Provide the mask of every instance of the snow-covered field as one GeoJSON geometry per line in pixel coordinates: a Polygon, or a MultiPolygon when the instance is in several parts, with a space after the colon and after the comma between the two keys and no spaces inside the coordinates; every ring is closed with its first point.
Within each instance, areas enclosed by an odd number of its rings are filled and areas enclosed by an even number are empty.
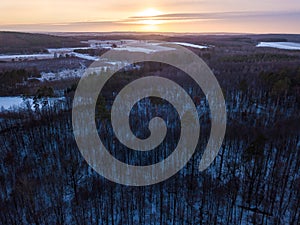
{"type": "Polygon", "coordinates": [[[122,51],[136,52],[140,52],[148,54],[154,53],[156,52],[169,51],[176,50],[173,48],[171,48],[163,46],[158,45],[144,44],[146,45],[134,46],[130,46],[130,45],[118,48],[113,49],[115,50],[122,51]]]}
{"type": "Polygon", "coordinates": [[[3,61],[10,61],[15,60],[15,61],[27,59],[29,60],[42,59],[50,59],[54,57],[54,54],[30,54],[28,55],[0,55],[0,60],[3,61]]]}
{"type": "Polygon", "coordinates": [[[91,48],[97,48],[112,49],[114,45],[117,46],[121,47],[126,45],[138,42],[142,42],[141,41],[126,39],[122,40],[93,40],[85,41],[81,42],[84,43],[89,44],[91,48]]]}
{"type": "MultiPolygon", "coordinates": [[[[129,66],[127,62],[113,62],[106,59],[100,56],[91,56],[91,55],[74,52],[76,49],[80,49],[84,50],[89,49],[112,49],[116,51],[121,51],[136,52],[148,54],[159,52],[172,51],[176,49],[169,46],[165,46],[164,44],[175,44],[193,48],[204,49],[209,47],[183,42],[160,42],[145,40],[91,40],[84,43],[91,45],[88,47],[58,48],[49,48],[47,54],[16,55],[0,55],[0,60],[5,61],[13,61],[48,59],[56,58],[61,56],[65,57],[68,55],[74,57],[92,61],[100,61],[101,65],[100,67],[101,71],[105,71],[109,68],[117,67],[122,68],[126,66],[128,70],[133,69],[140,69],[137,67],[129,66]]],[[[41,72],[41,78],[36,78],[42,81],[48,80],[59,80],[73,78],[80,78],[84,73],[86,68],[83,65],[81,68],[75,69],[63,69],[60,71],[55,73],[51,72],[41,72]]],[[[15,102],[21,101],[20,99],[11,99],[13,104],[15,102]]]]}
{"type": "MultiPolygon", "coordinates": [[[[91,45],[88,47],[84,47],[62,48],[53,48],[47,49],[48,53],[44,54],[15,55],[0,55],[0,61],[9,61],[16,60],[14,61],[31,60],[50,59],[62,56],[68,55],[87,60],[96,61],[100,60],[100,55],[99,57],[95,56],[91,56],[87,54],[84,54],[73,52],[77,49],[85,50],[90,49],[113,49],[118,51],[139,52],[149,54],[157,52],[171,51],[176,49],[169,47],[165,46],[161,43],[152,41],[138,40],[104,40],[99,41],[95,40],[91,40],[84,43],[91,45]]],[[[202,49],[209,48],[206,46],[198,45],[189,43],[181,42],[169,42],[171,43],[181,45],[187,47],[202,49]]]]}
{"type": "Polygon", "coordinates": [[[183,46],[188,47],[190,47],[200,49],[204,49],[208,48],[208,46],[200,45],[193,44],[184,42],[172,42],[172,43],[183,46]]]}
{"type": "Polygon", "coordinates": [[[75,47],[71,48],[53,48],[47,49],[49,53],[53,53],[51,54],[58,53],[69,53],[73,52],[73,51],[78,49],[79,51],[79,49],[82,50],[93,49],[90,47],[75,47]]]}
{"type": "Polygon", "coordinates": [[[281,49],[288,50],[300,50],[300,43],[288,42],[261,42],[255,47],[265,47],[281,49]]]}
{"type": "MultiPolygon", "coordinates": [[[[174,48],[163,46],[164,43],[155,42],[147,41],[131,41],[131,42],[124,44],[116,48],[113,49],[116,50],[120,50],[132,52],[142,52],[148,54],[154,53],[156,52],[171,51],[176,49],[174,48]]],[[[200,49],[205,49],[209,47],[205,46],[199,45],[183,42],[170,42],[170,44],[175,44],[187,47],[190,47],[200,49]]]]}
{"type": "MultiPolygon", "coordinates": [[[[41,78],[34,78],[42,81],[47,81],[62,80],[76,78],[80,78],[84,75],[87,70],[87,68],[83,66],[81,68],[75,69],[63,69],[57,72],[41,72],[41,78]]],[[[94,72],[98,73],[102,71],[105,72],[109,69],[113,69],[118,68],[120,69],[123,68],[126,70],[133,70],[133,69],[137,70],[141,69],[139,65],[129,65],[129,63],[124,61],[107,61],[109,60],[103,58],[99,59],[96,61],[100,61],[94,69],[94,70],[90,67],[89,72],[95,71],[94,72]]]]}
{"type": "Polygon", "coordinates": [[[91,56],[87,54],[83,54],[74,52],[70,54],[73,56],[75,56],[75,57],[84,59],[94,61],[98,61],[100,57],[92,56],[91,56]]]}

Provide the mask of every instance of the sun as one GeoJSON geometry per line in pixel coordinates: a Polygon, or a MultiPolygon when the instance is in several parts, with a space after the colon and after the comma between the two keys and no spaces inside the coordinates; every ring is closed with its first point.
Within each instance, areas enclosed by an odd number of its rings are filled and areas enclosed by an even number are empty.
{"type": "Polygon", "coordinates": [[[135,23],[142,25],[142,30],[147,31],[158,31],[159,29],[158,25],[162,24],[163,22],[163,21],[156,17],[163,14],[162,12],[154,8],[148,8],[144,10],[138,13],[137,12],[137,17],[139,17],[139,18],[135,23]]]}
{"type": "Polygon", "coordinates": [[[157,16],[162,14],[162,12],[153,8],[149,8],[145,10],[139,13],[138,12],[138,16],[143,17],[152,17],[157,16]]]}

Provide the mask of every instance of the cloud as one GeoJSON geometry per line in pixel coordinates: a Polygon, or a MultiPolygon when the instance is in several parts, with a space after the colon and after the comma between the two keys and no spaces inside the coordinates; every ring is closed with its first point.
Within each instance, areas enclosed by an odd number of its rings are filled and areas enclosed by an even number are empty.
{"type": "Polygon", "coordinates": [[[26,24],[0,25],[0,30],[31,31],[55,31],[59,32],[76,31],[120,31],[139,30],[139,27],[149,24],[169,24],[174,26],[169,26],[173,29],[175,25],[181,23],[189,23],[189,25],[198,25],[202,22],[215,23],[219,22],[220,29],[227,24],[233,24],[246,27],[252,26],[261,26],[268,27],[272,26],[275,30],[279,30],[279,27],[284,28],[300,21],[300,11],[254,12],[245,12],[226,12],[204,13],[181,13],[163,14],[149,17],[141,16],[135,16],[120,20],[94,21],[89,21],[62,23],[50,23],[26,24]]]}
{"type": "Polygon", "coordinates": [[[6,30],[25,31],[29,31],[33,32],[38,31],[46,31],[44,32],[51,31],[65,32],[70,31],[89,31],[100,30],[98,31],[109,29],[112,27],[116,27],[116,29],[119,29],[126,26],[125,24],[118,23],[115,21],[87,21],[85,22],[81,22],[59,23],[49,23],[27,24],[18,24],[4,25],[0,25],[0,30],[6,30]]]}
{"type": "Polygon", "coordinates": [[[299,16],[300,18],[300,12],[217,12],[215,13],[181,13],[167,14],[163,14],[155,16],[146,17],[142,16],[138,16],[130,17],[127,21],[132,20],[130,21],[141,20],[149,19],[156,20],[192,20],[213,19],[220,19],[224,20],[229,19],[250,18],[262,18],[262,17],[266,18],[270,17],[287,16],[299,16]]]}

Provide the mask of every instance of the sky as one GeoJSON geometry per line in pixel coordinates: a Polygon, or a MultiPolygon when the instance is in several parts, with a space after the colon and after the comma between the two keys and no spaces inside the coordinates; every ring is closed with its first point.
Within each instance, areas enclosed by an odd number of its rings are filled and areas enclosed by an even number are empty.
{"type": "Polygon", "coordinates": [[[178,32],[201,33],[217,32],[238,33],[300,33],[300,0],[189,0],[154,0],[150,1],[132,0],[111,0],[107,1],[101,0],[28,0],[24,1],[16,0],[1,0],[0,7],[0,30],[36,32],[102,32],[123,31],[152,32],[178,32]]]}

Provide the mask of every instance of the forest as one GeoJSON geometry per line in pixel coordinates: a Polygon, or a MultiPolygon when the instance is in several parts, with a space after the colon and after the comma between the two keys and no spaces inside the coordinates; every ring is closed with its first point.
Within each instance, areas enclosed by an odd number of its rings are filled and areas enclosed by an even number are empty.
{"type": "MultiPolygon", "coordinates": [[[[177,113],[169,103],[159,98],[145,98],[133,107],[130,115],[131,129],[136,136],[142,138],[149,136],[148,130],[149,120],[155,116],[163,118],[167,125],[167,134],[165,140],[153,151],[140,153],[126,148],[117,140],[111,124],[110,111],[116,95],[127,84],[141,77],[152,76],[159,76],[171,79],[180,85],[192,98],[196,106],[201,128],[200,137],[195,153],[186,166],[175,175],[163,182],[149,186],[135,187],[113,183],[96,173],[86,162],[77,147],[72,128],[72,102],[79,78],[55,81],[23,83],[24,89],[20,89],[21,82],[40,77],[44,69],[35,62],[23,62],[21,68],[12,70],[10,66],[16,62],[1,63],[0,86],[1,96],[24,94],[34,96],[36,107],[28,106],[18,110],[0,112],[0,224],[60,224],[110,224],[114,225],[159,224],[181,225],[208,224],[244,224],[267,225],[300,224],[300,51],[292,51],[267,48],[256,48],[251,45],[264,38],[273,39],[278,37],[244,36],[208,36],[166,37],[158,36],[158,39],[181,41],[183,39],[197,43],[208,43],[214,47],[203,49],[190,49],[204,60],[212,70],[221,86],[226,103],[227,115],[227,128],[225,138],[218,155],[209,168],[202,172],[198,171],[199,162],[207,143],[211,127],[211,117],[208,103],[200,87],[183,72],[171,66],[153,62],[144,62],[130,70],[119,70],[107,83],[98,97],[95,120],[99,136],[112,155],[121,161],[133,165],[148,165],[159,162],[171,154],[178,142],[180,134],[180,121],[177,113]],[[66,100],[57,102],[53,106],[48,103],[48,98],[60,95],[66,100]]],[[[55,63],[73,60],[73,59],[53,59],[55,63]]],[[[104,51],[92,51],[92,54],[102,54],[104,51]]],[[[75,57],[72,66],[80,64],[75,57]]],[[[296,38],[283,36],[278,38],[296,38]]]]}

